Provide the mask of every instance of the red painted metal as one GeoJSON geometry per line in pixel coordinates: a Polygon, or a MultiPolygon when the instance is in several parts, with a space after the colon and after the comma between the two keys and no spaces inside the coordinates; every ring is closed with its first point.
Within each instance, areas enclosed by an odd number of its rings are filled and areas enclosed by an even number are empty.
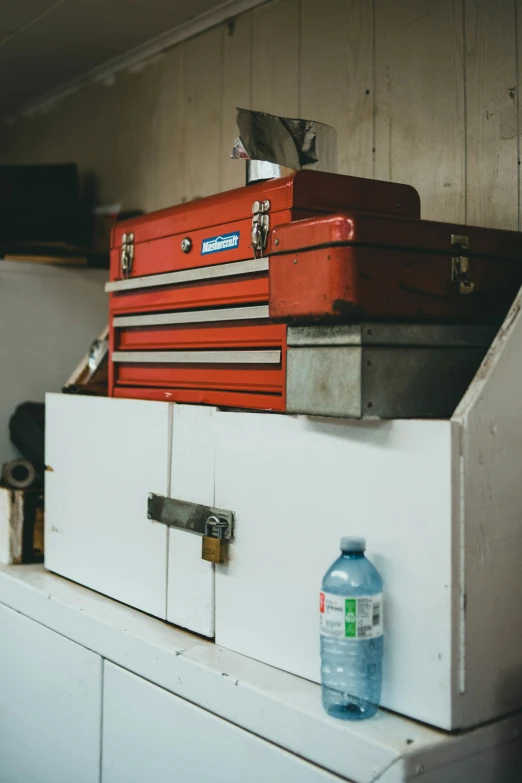
{"type": "Polygon", "coordinates": [[[354,213],[344,209],[342,214],[320,215],[274,227],[271,233],[272,255],[340,244],[365,245],[377,248],[388,248],[420,251],[424,253],[445,253],[453,256],[457,252],[451,236],[467,236],[469,241],[469,253],[474,256],[518,260],[522,259],[522,233],[518,232],[477,227],[369,213],[359,210],[354,213]]]}
{"type": "Polygon", "coordinates": [[[114,292],[110,294],[110,311],[112,315],[205,308],[243,304],[262,304],[268,302],[269,291],[268,276],[266,272],[258,274],[231,278],[226,278],[168,287],[149,288],[125,292],[114,292]]]}
{"type": "MultiPolygon", "coordinates": [[[[114,350],[143,350],[243,348],[281,348],[281,366],[161,365],[110,362],[109,393],[113,395],[278,410],[285,410],[286,327],[269,323],[243,322],[234,325],[217,323],[186,326],[113,328],[112,316],[269,303],[268,272],[240,276],[110,293],[110,357],[114,350]]],[[[110,277],[113,282],[121,279],[120,254],[123,234],[132,234],[134,255],[130,278],[251,259],[253,255],[251,244],[252,206],[255,201],[270,201],[270,227],[319,214],[330,213],[342,208],[370,209],[383,214],[420,217],[420,202],[417,192],[409,186],[302,170],[287,177],[242,188],[119,223],[113,228],[110,277]],[[203,239],[239,231],[238,247],[206,255],[201,253],[203,239]],[[191,240],[192,248],[187,254],[182,251],[181,242],[185,237],[191,240]]],[[[270,239],[264,255],[270,253],[270,239]]]]}
{"type": "Polygon", "coordinates": [[[129,327],[119,330],[115,343],[115,350],[127,351],[146,350],[208,350],[247,349],[282,348],[285,344],[286,326],[279,324],[258,324],[248,321],[243,324],[232,326],[228,323],[209,323],[186,326],[169,326],[129,327]]]}
{"type": "MultiPolygon", "coordinates": [[[[110,280],[121,280],[120,255],[123,234],[132,234],[134,254],[131,278],[253,259],[251,243],[252,204],[256,201],[270,201],[270,234],[264,255],[272,255],[270,275],[266,272],[114,292],[110,294],[111,324],[109,338],[110,357],[114,351],[280,349],[280,365],[164,364],[110,362],[110,393],[119,397],[164,400],[281,411],[285,410],[286,348],[286,325],[260,321],[223,322],[113,328],[114,316],[217,308],[268,303],[286,296],[277,294],[277,286],[291,284],[300,293],[300,315],[329,318],[333,294],[336,301],[357,302],[360,295],[360,272],[353,259],[347,262],[347,247],[331,248],[328,265],[319,242],[331,243],[331,232],[325,226],[329,213],[351,209],[370,211],[390,220],[401,215],[419,222],[420,204],[417,192],[408,186],[302,170],[288,177],[230,191],[117,224],[113,230],[110,280]],[[206,255],[201,252],[204,239],[239,232],[237,247],[206,255]],[[285,229],[298,219],[303,226],[310,217],[317,219],[300,238],[285,229]],[[299,254],[291,271],[285,271],[289,256],[279,255],[280,249],[299,254]],[[184,238],[191,239],[192,249],[184,254],[181,244],[184,238]],[[312,242],[313,251],[303,253],[303,240],[312,242]],[[317,302],[321,291],[325,303],[319,314],[317,302]]],[[[346,222],[339,229],[346,232],[349,228],[346,222]]]]}
{"type": "Polygon", "coordinates": [[[289,209],[328,213],[341,209],[355,209],[393,215],[402,215],[416,218],[420,217],[420,199],[415,189],[407,185],[327,173],[302,170],[289,176],[240,188],[124,221],[115,225],[112,234],[112,248],[121,247],[122,234],[134,233],[135,243],[155,241],[159,238],[196,231],[202,228],[226,224],[249,217],[252,213],[252,204],[257,200],[271,200],[271,213],[289,209]]]}
{"type": "Polygon", "coordinates": [[[332,319],[347,321],[374,320],[495,323],[503,318],[522,283],[522,234],[511,232],[354,213],[350,215],[323,216],[279,226],[272,231],[272,241],[277,247],[270,260],[270,317],[285,321],[305,320],[321,321],[332,319]],[[471,295],[463,295],[452,278],[452,257],[468,256],[474,290],[471,295]],[[452,243],[452,235],[467,236],[469,243],[468,251],[452,243]]]}
{"type": "Polygon", "coordinates": [[[223,392],[212,389],[199,389],[193,390],[179,389],[115,386],[113,396],[119,398],[142,399],[149,400],[195,404],[207,404],[224,408],[243,408],[255,410],[265,410],[281,412],[285,411],[285,400],[280,394],[271,394],[249,393],[231,391],[223,392]]]}
{"type": "Polygon", "coordinates": [[[116,384],[121,385],[183,389],[201,389],[227,391],[262,392],[284,396],[284,379],[282,373],[282,366],[262,365],[245,365],[241,367],[234,365],[209,365],[200,366],[191,364],[177,365],[155,364],[125,364],[117,363],[115,368],[116,384]]]}

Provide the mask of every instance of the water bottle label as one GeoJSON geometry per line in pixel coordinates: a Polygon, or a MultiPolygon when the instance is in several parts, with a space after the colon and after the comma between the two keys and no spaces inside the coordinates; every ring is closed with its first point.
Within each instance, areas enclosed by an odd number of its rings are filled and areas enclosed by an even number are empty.
{"type": "Polygon", "coordinates": [[[353,598],[346,598],[332,593],[320,592],[320,631],[321,635],[337,638],[343,638],[355,640],[366,640],[380,637],[383,633],[383,594],[353,598]]]}

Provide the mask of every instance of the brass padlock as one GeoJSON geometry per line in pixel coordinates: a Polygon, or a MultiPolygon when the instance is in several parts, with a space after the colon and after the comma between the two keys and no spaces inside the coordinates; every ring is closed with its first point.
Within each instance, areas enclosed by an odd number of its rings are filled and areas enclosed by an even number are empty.
{"type": "Polygon", "coordinates": [[[215,516],[210,516],[205,523],[205,534],[202,540],[202,559],[213,563],[224,564],[226,556],[226,546],[225,531],[228,525],[226,521],[222,520],[215,516]]]}

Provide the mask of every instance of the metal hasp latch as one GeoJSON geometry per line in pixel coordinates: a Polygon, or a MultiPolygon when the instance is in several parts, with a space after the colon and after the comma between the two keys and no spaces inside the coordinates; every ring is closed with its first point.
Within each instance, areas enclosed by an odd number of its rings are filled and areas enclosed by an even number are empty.
{"type": "Polygon", "coordinates": [[[121,258],[120,256],[122,278],[126,279],[129,277],[132,267],[134,256],[134,236],[133,232],[128,234],[122,234],[121,258]]]}
{"type": "Polygon", "coordinates": [[[202,558],[212,563],[222,563],[226,562],[227,544],[234,537],[234,513],[228,510],[210,507],[150,493],[148,497],[147,510],[147,519],[198,535],[202,536],[202,558]]]}
{"type": "MultiPolygon", "coordinates": [[[[451,258],[452,264],[452,281],[458,284],[459,293],[466,295],[473,293],[475,286],[473,282],[469,279],[470,264],[468,256],[461,255],[451,258]]],[[[469,246],[469,237],[464,235],[451,234],[451,244],[459,249],[463,251],[468,250],[469,246]]]]}
{"type": "Polygon", "coordinates": [[[269,212],[271,205],[268,199],[263,201],[257,201],[253,203],[252,210],[253,215],[252,222],[252,231],[251,235],[252,241],[252,245],[254,252],[254,258],[261,258],[264,254],[267,242],[269,230],[269,212]]]}

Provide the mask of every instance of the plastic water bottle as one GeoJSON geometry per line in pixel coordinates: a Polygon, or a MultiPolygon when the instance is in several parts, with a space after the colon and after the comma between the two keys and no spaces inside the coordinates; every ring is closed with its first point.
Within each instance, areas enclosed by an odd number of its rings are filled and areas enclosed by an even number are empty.
{"type": "Polygon", "coordinates": [[[343,537],[340,544],[341,555],[328,570],[323,580],[320,596],[320,630],[322,699],[324,708],[329,715],[342,719],[355,720],[370,718],[377,712],[381,697],[382,675],[383,640],[382,580],[374,566],[364,555],[366,543],[363,538],[343,537]]]}

